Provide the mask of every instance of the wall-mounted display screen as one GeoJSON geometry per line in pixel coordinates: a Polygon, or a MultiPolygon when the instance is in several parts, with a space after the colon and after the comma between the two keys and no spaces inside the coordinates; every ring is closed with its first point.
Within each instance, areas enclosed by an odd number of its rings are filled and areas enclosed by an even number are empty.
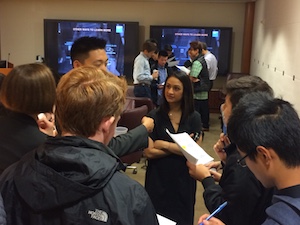
{"type": "Polygon", "coordinates": [[[205,42],[209,51],[210,51],[215,55],[218,60],[218,75],[226,75],[230,71],[231,57],[232,28],[228,27],[192,27],[170,26],[150,26],[150,36],[158,41],[160,49],[163,49],[166,44],[170,44],[172,46],[174,55],[176,60],[179,60],[179,65],[183,65],[185,61],[189,59],[187,51],[188,51],[190,42],[195,40],[205,42]]]}
{"type": "Polygon", "coordinates": [[[62,20],[44,19],[44,38],[45,58],[45,62],[53,71],[55,75],[60,76],[72,69],[72,64],[70,54],[71,47],[74,41],[79,38],[85,36],[94,36],[105,39],[107,41],[106,50],[108,57],[108,70],[118,76],[123,75],[131,77],[132,75],[132,70],[133,60],[139,52],[138,40],[139,36],[139,22],[126,22],[104,21],[89,21],[67,20],[62,20]]]}

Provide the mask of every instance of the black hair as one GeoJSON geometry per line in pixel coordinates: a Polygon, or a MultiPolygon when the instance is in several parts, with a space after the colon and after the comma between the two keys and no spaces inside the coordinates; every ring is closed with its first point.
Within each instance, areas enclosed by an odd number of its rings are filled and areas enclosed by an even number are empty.
{"type": "MultiPolygon", "coordinates": [[[[174,77],[178,79],[182,83],[183,87],[183,94],[181,102],[182,118],[184,120],[192,113],[194,112],[193,91],[193,89],[191,81],[189,77],[182,71],[174,71],[170,74],[169,74],[165,82],[167,84],[169,78],[174,77]]],[[[166,112],[169,112],[170,108],[165,96],[165,90],[166,86],[167,85],[164,85],[163,92],[163,100],[160,109],[166,112]]]]}
{"type": "Polygon", "coordinates": [[[172,51],[173,49],[171,45],[170,44],[166,44],[164,47],[164,50],[167,51],[172,51]]]}
{"type": "Polygon", "coordinates": [[[159,58],[159,56],[168,57],[168,53],[164,50],[160,50],[162,51],[159,51],[158,56],[159,58]]]}
{"type": "Polygon", "coordinates": [[[253,92],[260,91],[270,93],[268,94],[273,95],[273,91],[271,87],[268,85],[269,84],[260,78],[261,77],[250,75],[252,76],[245,76],[235,79],[230,80],[226,83],[225,90],[225,94],[229,95],[230,97],[230,101],[232,105],[232,109],[234,108],[242,97],[248,93],[253,92]]]}
{"type": "Polygon", "coordinates": [[[95,37],[84,36],[74,41],[73,45],[72,45],[70,53],[71,57],[72,63],[76,60],[77,60],[82,63],[89,57],[89,52],[93,50],[102,49],[106,50],[105,49],[106,45],[106,40],[101,38],[95,37]]]}
{"type": "Polygon", "coordinates": [[[236,144],[241,151],[249,155],[250,159],[255,160],[256,150],[256,146],[262,146],[266,148],[270,148],[274,150],[287,167],[293,167],[300,166],[300,121],[297,113],[290,103],[281,99],[274,98],[269,94],[265,92],[254,92],[246,95],[241,99],[233,111],[229,120],[227,129],[230,140],[236,144]]]}

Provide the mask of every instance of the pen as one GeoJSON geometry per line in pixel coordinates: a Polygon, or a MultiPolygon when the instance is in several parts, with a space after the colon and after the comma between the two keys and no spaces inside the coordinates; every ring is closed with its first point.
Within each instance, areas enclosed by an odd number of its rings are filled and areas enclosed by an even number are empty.
{"type": "MultiPolygon", "coordinates": [[[[205,219],[206,220],[208,221],[210,219],[215,215],[221,211],[227,204],[227,201],[225,202],[218,207],[212,214],[205,219]]],[[[202,222],[198,225],[203,225],[203,222],[202,222]]]]}

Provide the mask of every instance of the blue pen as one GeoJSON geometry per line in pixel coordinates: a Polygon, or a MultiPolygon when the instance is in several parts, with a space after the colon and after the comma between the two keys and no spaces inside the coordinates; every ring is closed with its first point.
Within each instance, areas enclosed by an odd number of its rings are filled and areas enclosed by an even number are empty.
{"type": "MultiPolygon", "coordinates": [[[[205,219],[206,220],[208,221],[210,219],[218,213],[227,205],[227,201],[225,202],[218,207],[212,214],[205,219]]],[[[198,225],[203,225],[203,222],[202,222],[198,225]]]]}

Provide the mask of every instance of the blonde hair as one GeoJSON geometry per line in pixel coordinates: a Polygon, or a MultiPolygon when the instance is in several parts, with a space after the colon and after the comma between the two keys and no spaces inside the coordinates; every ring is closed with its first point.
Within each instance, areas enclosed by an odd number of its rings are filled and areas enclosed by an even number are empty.
{"type": "Polygon", "coordinates": [[[104,71],[91,66],[84,66],[72,70],[61,78],[57,86],[56,113],[56,118],[63,133],[65,132],[74,134],[79,136],[88,137],[95,135],[100,122],[107,116],[114,116],[118,118],[123,109],[125,101],[125,95],[127,87],[126,81],[104,71]]]}
{"type": "Polygon", "coordinates": [[[5,107],[13,111],[17,112],[31,115],[36,114],[43,112],[52,112],[53,107],[55,100],[55,89],[56,87],[55,80],[52,73],[49,68],[45,65],[40,63],[32,63],[18,66],[13,69],[4,79],[1,86],[0,96],[0,100],[5,107]]]}

